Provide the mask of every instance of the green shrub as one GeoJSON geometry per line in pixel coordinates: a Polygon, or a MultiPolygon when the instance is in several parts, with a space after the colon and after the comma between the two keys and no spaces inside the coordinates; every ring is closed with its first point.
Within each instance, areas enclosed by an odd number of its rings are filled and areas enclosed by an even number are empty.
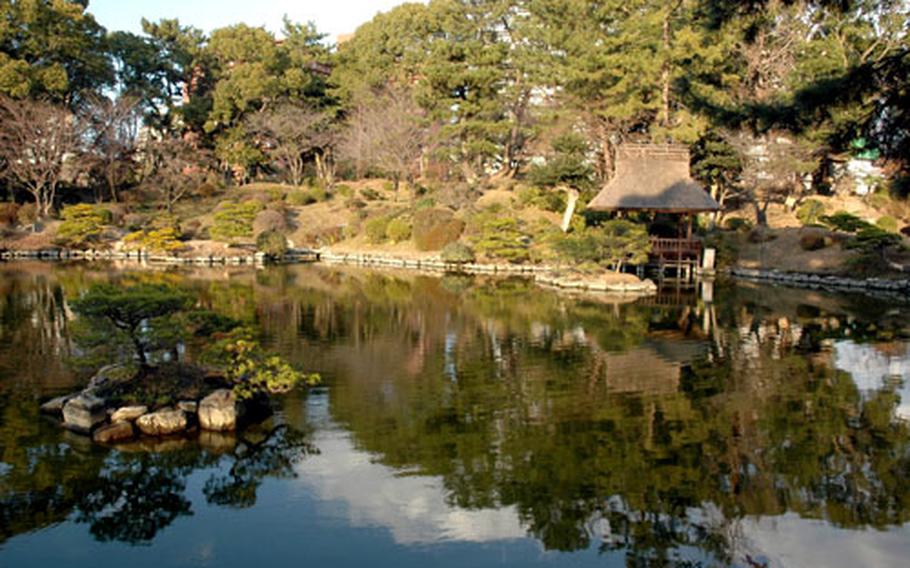
{"type": "Polygon", "coordinates": [[[26,203],[20,207],[17,213],[17,219],[20,224],[25,226],[37,224],[38,216],[37,206],[33,203],[26,203]]]}
{"type": "Polygon", "coordinates": [[[19,209],[18,203],[10,202],[0,203],[0,226],[11,226],[16,223],[19,209]]]}
{"type": "Polygon", "coordinates": [[[457,263],[461,264],[472,263],[475,261],[475,253],[470,247],[460,242],[454,242],[446,245],[442,250],[440,256],[442,261],[450,263],[457,263]]]}
{"type": "Polygon", "coordinates": [[[725,220],[724,225],[725,229],[732,231],[741,232],[745,233],[752,230],[753,225],[748,219],[739,218],[733,217],[735,218],[729,218],[725,220]]]}
{"type": "Polygon", "coordinates": [[[411,223],[406,219],[400,217],[390,220],[386,228],[386,237],[393,243],[402,242],[408,240],[411,236],[411,223]]]}
{"type": "Polygon", "coordinates": [[[528,249],[529,241],[528,235],[522,231],[519,221],[513,217],[493,216],[485,217],[480,228],[480,233],[477,237],[474,244],[477,251],[490,258],[505,260],[514,263],[524,262],[530,258],[528,249]]]}
{"type": "Polygon", "coordinates": [[[820,250],[827,246],[827,241],[824,234],[815,231],[804,234],[800,237],[800,246],[803,250],[810,251],[820,250]]]}
{"type": "Polygon", "coordinates": [[[565,210],[566,204],[566,196],[564,192],[553,189],[544,190],[537,188],[523,188],[518,191],[518,204],[523,207],[531,206],[548,211],[555,212],[561,212],[565,210]]]}
{"type": "Polygon", "coordinates": [[[350,199],[354,194],[354,190],[351,186],[344,184],[340,184],[335,187],[335,192],[344,199],[350,199]]]}
{"type": "Polygon", "coordinates": [[[835,230],[852,233],[872,227],[871,224],[855,215],[842,211],[834,213],[835,214],[820,217],[821,222],[835,230]]]}
{"type": "Polygon", "coordinates": [[[813,199],[809,199],[800,205],[796,212],[796,216],[803,226],[816,225],[824,213],[825,209],[824,205],[820,201],[813,199]]]}
{"type": "Polygon", "coordinates": [[[859,230],[855,236],[846,244],[846,248],[857,250],[867,253],[881,253],[887,248],[901,243],[901,237],[896,234],[887,232],[875,226],[869,226],[859,230]]]}
{"type": "Polygon", "coordinates": [[[396,184],[394,182],[390,181],[386,180],[388,181],[384,181],[382,186],[385,192],[394,192],[396,188],[396,184]]]}
{"type": "Polygon", "coordinates": [[[589,227],[565,236],[553,246],[565,259],[580,265],[591,263],[606,264],[612,266],[615,271],[621,271],[625,264],[639,265],[646,262],[650,251],[650,238],[644,225],[621,219],[609,220],[598,227],[589,227]]]}
{"type": "Polygon", "coordinates": [[[214,215],[214,223],[210,231],[211,236],[217,240],[228,242],[232,242],[238,238],[253,237],[253,224],[258,214],[263,208],[263,204],[255,200],[249,200],[240,203],[232,202],[227,202],[220,204],[220,210],[214,215]]]}
{"type": "Polygon", "coordinates": [[[287,222],[284,215],[277,211],[267,209],[258,213],[255,218],[252,226],[254,235],[258,235],[267,232],[283,232],[287,230],[287,222]]]}
{"type": "Polygon", "coordinates": [[[368,201],[374,201],[383,200],[384,196],[377,191],[373,189],[369,188],[363,188],[360,193],[362,198],[368,201]]]}
{"type": "Polygon", "coordinates": [[[370,218],[365,224],[365,230],[369,243],[378,244],[385,242],[389,223],[389,219],[386,216],[370,218]]]}
{"type": "Polygon", "coordinates": [[[257,250],[273,258],[281,258],[288,252],[287,239],[283,234],[277,231],[271,230],[267,230],[258,235],[256,241],[257,250]]]}
{"type": "Polygon", "coordinates": [[[891,233],[898,233],[898,220],[891,216],[881,216],[876,222],[876,226],[884,231],[891,233]]]}
{"type": "Polygon", "coordinates": [[[95,205],[85,204],[78,204],[64,208],[62,215],[63,221],[58,229],[57,238],[61,244],[76,247],[81,247],[96,241],[103,233],[105,225],[110,224],[113,215],[106,209],[95,205]]]}
{"type": "Polygon", "coordinates": [[[446,209],[425,209],[414,214],[412,232],[413,237],[416,247],[422,251],[431,251],[440,250],[448,244],[457,241],[464,231],[465,226],[463,221],[456,219],[451,211],[446,209]]]}
{"type": "Polygon", "coordinates": [[[308,194],[317,202],[322,202],[328,200],[328,194],[324,187],[319,186],[315,186],[308,189],[308,194]]]}
{"type": "Polygon", "coordinates": [[[436,200],[431,197],[426,197],[419,199],[415,202],[413,207],[415,211],[419,211],[432,208],[436,206],[436,200]]]}
{"type": "Polygon", "coordinates": [[[304,206],[312,204],[316,202],[316,200],[308,191],[294,191],[287,194],[286,201],[293,206],[304,206]]]}

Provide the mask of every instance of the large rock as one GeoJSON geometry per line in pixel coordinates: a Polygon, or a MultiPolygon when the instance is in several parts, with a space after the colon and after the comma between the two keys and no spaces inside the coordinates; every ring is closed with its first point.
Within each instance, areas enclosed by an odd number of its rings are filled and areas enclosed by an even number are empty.
{"type": "Polygon", "coordinates": [[[233,391],[228,389],[219,389],[202,399],[198,408],[198,416],[200,427],[206,430],[215,431],[231,431],[236,429],[238,421],[242,416],[244,407],[238,400],[233,391]]]}
{"type": "Polygon", "coordinates": [[[111,423],[128,422],[132,422],[148,412],[148,406],[127,406],[117,409],[111,416],[111,423]]]}
{"type": "Polygon", "coordinates": [[[103,422],[107,419],[107,415],[105,411],[105,401],[90,392],[85,391],[68,400],[64,405],[62,410],[64,422],[64,426],[72,430],[82,433],[88,433],[97,425],[103,422]]]}
{"type": "Polygon", "coordinates": [[[49,414],[61,414],[64,406],[69,400],[75,396],[74,394],[69,394],[63,396],[57,397],[43,403],[40,408],[41,412],[49,414]]]}
{"type": "Polygon", "coordinates": [[[146,414],[140,417],[136,421],[136,425],[142,433],[151,436],[164,436],[176,434],[185,431],[188,425],[186,414],[182,410],[168,409],[163,409],[155,412],[146,414]]]}
{"type": "Polygon", "coordinates": [[[132,439],[134,435],[134,430],[132,424],[128,421],[122,421],[103,426],[97,429],[93,434],[94,441],[99,443],[106,444],[121,442],[132,439]]]}

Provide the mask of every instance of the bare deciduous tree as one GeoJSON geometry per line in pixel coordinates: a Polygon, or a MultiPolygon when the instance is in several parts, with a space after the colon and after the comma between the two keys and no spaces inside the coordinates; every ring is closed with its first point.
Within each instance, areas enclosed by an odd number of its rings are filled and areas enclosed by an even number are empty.
{"type": "MultiPolygon", "coordinates": [[[[128,180],[136,166],[135,160],[140,120],[140,112],[135,100],[128,97],[120,97],[114,100],[104,97],[95,97],[88,100],[87,111],[89,123],[89,137],[91,145],[88,161],[96,177],[102,179],[107,186],[110,198],[115,202],[119,201],[118,188],[128,180]]],[[[101,193],[96,191],[96,200],[101,201],[101,193]]]]}
{"type": "Polygon", "coordinates": [[[80,163],[79,156],[84,147],[85,120],[63,107],[43,101],[10,99],[6,97],[0,97],[0,162],[5,163],[4,176],[10,183],[22,186],[33,196],[39,217],[47,217],[54,204],[58,187],[65,176],[75,177],[80,163]]]}
{"type": "Polygon", "coordinates": [[[353,163],[359,176],[369,169],[378,170],[391,176],[395,182],[396,190],[402,180],[412,181],[428,143],[429,137],[422,110],[407,91],[389,89],[357,105],[349,120],[340,145],[341,154],[353,163]]]}
{"type": "Polygon", "coordinates": [[[172,214],[174,205],[183,198],[197,190],[205,181],[213,166],[213,161],[209,152],[196,148],[186,140],[176,137],[166,137],[150,143],[148,149],[149,166],[152,173],[145,179],[145,184],[148,189],[160,196],[167,212],[172,214]]]}
{"type": "Polygon", "coordinates": [[[333,168],[331,162],[331,151],[335,136],[330,118],[323,112],[292,103],[285,103],[275,108],[253,115],[246,119],[246,131],[256,139],[257,144],[267,155],[271,156],[287,176],[286,181],[297,187],[302,184],[308,159],[314,161],[318,177],[329,186],[333,183],[333,168]]]}

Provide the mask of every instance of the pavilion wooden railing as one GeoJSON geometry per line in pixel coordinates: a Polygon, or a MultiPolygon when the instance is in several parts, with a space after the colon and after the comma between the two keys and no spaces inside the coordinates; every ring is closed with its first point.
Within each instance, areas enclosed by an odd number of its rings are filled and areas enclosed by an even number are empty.
{"type": "Polygon", "coordinates": [[[702,245],[701,241],[696,239],[651,237],[651,257],[673,261],[678,261],[691,258],[700,259],[702,251],[702,245]]]}

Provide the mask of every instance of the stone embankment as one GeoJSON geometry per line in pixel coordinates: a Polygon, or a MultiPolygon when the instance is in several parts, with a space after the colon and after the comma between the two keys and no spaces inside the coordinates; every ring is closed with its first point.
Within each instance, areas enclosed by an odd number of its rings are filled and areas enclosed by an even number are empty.
{"type": "Polygon", "coordinates": [[[799,287],[822,288],[860,292],[871,291],[910,294],[910,279],[862,278],[853,278],[831,275],[786,272],[775,270],[766,270],[743,268],[733,268],[728,271],[733,277],[750,280],[780,283],[786,285],[799,287]]]}

